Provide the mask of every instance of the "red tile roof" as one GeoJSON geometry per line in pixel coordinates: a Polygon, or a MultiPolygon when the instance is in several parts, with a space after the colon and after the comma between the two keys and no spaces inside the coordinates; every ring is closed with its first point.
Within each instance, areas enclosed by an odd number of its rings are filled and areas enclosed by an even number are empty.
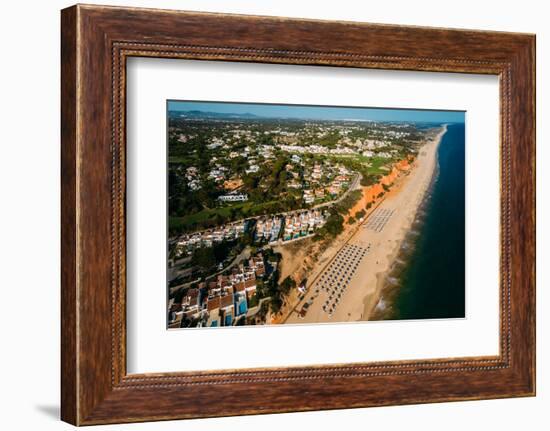
{"type": "Polygon", "coordinates": [[[180,303],[173,303],[171,306],[170,311],[181,311],[182,307],[182,304],[180,303]]]}
{"type": "Polygon", "coordinates": [[[256,283],[255,279],[252,279],[245,281],[245,288],[256,287],[256,283]]]}
{"type": "Polygon", "coordinates": [[[219,308],[220,306],[220,297],[218,296],[211,298],[208,299],[207,306],[208,311],[212,311],[219,308]]]}
{"type": "Polygon", "coordinates": [[[196,300],[199,294],[199,290],[194,288],[190,289],[189,289],[186,295],[186,297],[190,299],[191,300],[196,300]]]}
{"type": "Polygon", "coordinates": [[[221,297],[221,301],[220,308],[223,308],[233,305],[233,296],[231,295],[226,295],[221,297]]]}

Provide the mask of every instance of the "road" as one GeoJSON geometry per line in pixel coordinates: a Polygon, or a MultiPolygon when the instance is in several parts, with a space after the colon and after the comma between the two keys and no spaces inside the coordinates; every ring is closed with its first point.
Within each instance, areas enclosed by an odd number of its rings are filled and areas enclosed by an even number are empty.
{"type": "MultiPolygon", "coordinates": [[[[340,197],[334,200],[327,202],[315,205],[310,208],[304,208],[296,209],[284,212],[279,212],[271,214],[266,214],[233,221],[227,223],[227,225],[239,224],[247,220],[257,220],[264,217],[269,216],[284,216],[298,212],[313,210],[332,206],[339,203],[347,197],[351,191],[359,188],[360,182],[361,174],[356,174],[349,187],[340,197]]],[[[205,230],[193,232],[193,234],[205,232],[212,229],[205,229],[205,230]]],[[[172,240],[176,240],[173,237],[172,240]]]]}
{"type": "Polygon", "coordinates": [[[241,260],[250,258],[251,251],[251,247],[250,246],[246,246],[230,263],[220,270],[213,274],[212,274],[205,278],[205,280],[209,280],[214,277],[226,271],[236,264],[241,260]]]}
{"type": "MultiPolygon", "coordinates": [[[[335,200],[316,205],[311,208],[313,209],[317,209],[325,207],[334,205],[341,202],[343,200],[348,196],[350,192],[358,188],[360,181],[361,174],[357,174],[354,178],[350,186],[342,196],[335,200]]],[[[290,211],[293,212],[300,211],[304,211],[305,209],[304,210],[300,210],[290,211]]]]}
{"type": "MultiPolygon", "coordinates": [[[[334,205],[339,203],[347,197],[351,191],[359,188],[361,174],[356,174],[349,187],[344,194],[335,200],[313,206],[311,209],[318,209],[334,205]]],[[[248,246],[227,265],[222,269],[213,274],[210,275],[204,279],[209,280],[224,272],[243,259],[248,259],[250,256],[250,247],[248,246]]],[[[190,268],[180,269],[177,265],[169,269],[169,276],[171,280],[183,272],[191,270],[190,268]]],[[[309,210],[307,209],[298,209],[296,210],[273,214],[273,216],[283,216],[297,212],[309,210]]],[[[184,283],[184,284],[171,288],[171,293],[172,293],[188,285],[190,283],[184,283]]],[[[239,223],[245,220],[258,219],[266,216],[251,217],[230,223],[239,223]]],[[[278,243],[283,244],[289,243],[291,241],[282,242],[279,238],[278,243]]],[[[296,241],[309,237],[297,238],[296,241]]]]}
{"type": "MultiPolygon", "coordinates": [[[[205,281],[209,280],[226,271],[241,260],[244,259],[248,259],[250,256],[250,252],[251,250],[249,246],[246,246],[231,262],[222,269],[212,274],[205,278],[205,281]]],[[[183,283],[177,286],[170,287],[170,294],[172,295],[179,290],[188,287],[192,284],[197,282],[201,280],[201,278],[197,279],[189,282],[183,283]]],[[[180,273],[186,270],[192,270],[192,268],[187,268],[184,270],[177,270],[177,268],[173,268],[176,270],[176,276],[180,273]]],[[[174,278],[176,277],[172,277],[171,280],[174,278]]]]}

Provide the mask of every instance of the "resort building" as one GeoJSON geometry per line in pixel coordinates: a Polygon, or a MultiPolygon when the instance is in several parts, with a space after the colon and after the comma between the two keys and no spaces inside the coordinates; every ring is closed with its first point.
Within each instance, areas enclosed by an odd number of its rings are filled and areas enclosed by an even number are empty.
{"type": "Polygon", "coordinates": [[[260,253],[232,268],[229,274],[219,274],[215,280],[199,283],[197,288],[190,288],[183,297],[182,304],[176,304],[170,303],[169,309],[173,311],[169,317],[170,323],[181,322],[182,318],[200,319],[202,325],[211,326],[233,326],[236,321],[247,313],[249,308],[249,301],[256,293],[258,278],[263,278],[266,274],[266,270],[263,255],[260,253]],[[204,298],[201,305],[201,291],[204,298]]]}
{"type": "Polygon", "coordinates": [[[322,170],[321,166],[318,164],[316,164],[313,169],[311,176],[313,179],[317,180],[321,179],[323,173],[322,170]]]}
{"type": "Polygon", "coordinates": [[[188,290],[186,295],[182,299],[181,305],[184,310],[189,311],[199,311],[199,290],[195,288],[188,290]]]}
{"type": "Polygon", "coordinates": [[[223,326],[232,326],[235,315],[234,303],[233,299],[233,295],[226,295],[220,297],[220,310],[223,314],[223,326]]]}
{"type": "Polygon", "coordinates": [[[260,241],[265,240],[269,242],[277,241],[280,233],[282,222],[282,217],[278,216],[273,216],[275,217],[265,219],[261,219],[257,220],[256,225],[256,230],[255,237],[256,241],[260,241]]]}
{"type": "Polygon", "coordinates": [[[237,193],[230,193],[228,194],[219,196],[218,199],[219,200],[223,202],[243,202],[248,200],[248,196],[247,194],[237,193]]]}
{"type": "Polygon", "coordinates": [[[313,191],[310,189],[305,189],[303,192],[303,199],[306,204],[311,204],[315,201],[315,197],[313,191]]]}
{"type": "Polygon", "coordinates": [[[209,327],[214,327],[221,326],[220,321],[220,296],[215,297],[207,299],[206,307],[208,312],[208,316],[207,325],[209,327]]]}
{"type": "Polygon", "coordinates": [[[251,164],[245,171],[247,174],[254,173],[258,172],[259,170],[259,166],[255,164],[251,164]]]}
{"type": "Polygon", "coordinates": [[[249,221],[244,220],[216,228],[190,234],[181,235],[178,239],[176,245],[176,257],[180,257],[187,253],[190,254],[195,249],[201,247],[210,247],[215,243],[226,241],[234,240],[241,236],[246,232],[249,221]]]}
{"type": "Polygon", "coordinates": [[[325,224],[325,216],[318,210],[309,210],[311,211],[306,211],[290,214],[285,217],[285,226],[283,236],[284,241],[301,238],[314,233],[315,230],[325,224]]]}

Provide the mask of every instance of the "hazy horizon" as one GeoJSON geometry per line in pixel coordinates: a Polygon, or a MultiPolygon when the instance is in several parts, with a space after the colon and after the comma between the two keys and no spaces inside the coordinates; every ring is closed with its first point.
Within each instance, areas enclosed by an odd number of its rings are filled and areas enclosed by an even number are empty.
{"type": "Polygon", "coordinates": [[[167,106],[169,111],[199,111],[220,114],[229,114],[238,115],[251,114],[259,117],[313,120],[370,121],[422,122],[451,123],[465,123],[465,111],[430,110],[424,109],[379,108],[299,105],[271,104],[249,103],[219,102],[185,101],[168,100],[167,106]]]}

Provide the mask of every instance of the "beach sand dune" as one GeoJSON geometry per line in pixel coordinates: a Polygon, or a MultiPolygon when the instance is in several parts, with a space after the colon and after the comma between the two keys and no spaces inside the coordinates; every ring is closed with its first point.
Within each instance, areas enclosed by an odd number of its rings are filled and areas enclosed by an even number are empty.
{"type": "Polygon", "coordinates": [[[336,239],[333,246],[326,250],[317,264],[312,270],[307,294],[286,319],[284,323],[323,323],[368,320],[380,297],[381,290],[385,279],[415,218],[416,213],[431,183],[437,167],[437,150],[441,139],[446,130],[445,125],[436,136],[421,147],[417,157],[408,173],[399,177],[385,197],[363,220],[355,226],[350,237],[336,239]],[[299,317],[299,312],[307,302],[307,312],[304,317],[299,317]]]}

